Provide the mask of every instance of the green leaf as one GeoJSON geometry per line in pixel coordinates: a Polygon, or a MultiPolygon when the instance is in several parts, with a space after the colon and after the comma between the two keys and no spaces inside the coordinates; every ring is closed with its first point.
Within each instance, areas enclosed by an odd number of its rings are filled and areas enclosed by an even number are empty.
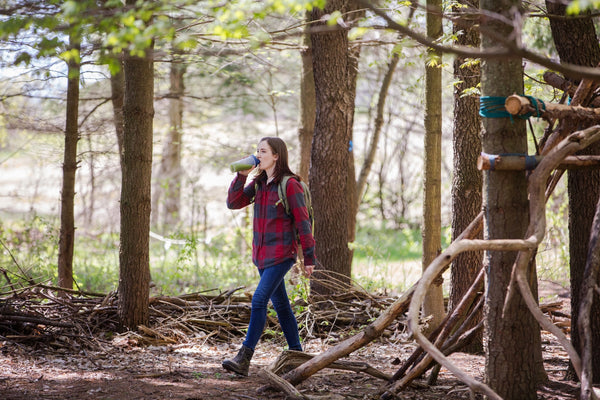
{"type": "Polygon", "coordinates": [[[349,40],[354,40],[359,38],[365,35],[366,33],[370,31],[370,29],[366,27],[355,27],[350,30],[348,34],[349,40]]]}
{"type": "Polygon", "coordinates": [[[32,58],[30,54],[26,52],[20,52],[16,57],[14,63],[16,65],[22,64],[27,65],[29,65],[31,61],[32,58]]]}
{"type": "Polygon", "coordinates": [[[329,26],[333,26],[337,24],[339,19],[342,18],[342,13],[339,11],[337,10],[332,13],[331,13],[327,22],[328,27],[329,26]]]}
{"type": "Polygon", "coordinates": [[[573,0],[567,7],[566,11],[567,15],[578,15],[586,11],[592,10],[596,10],[600,8],[600,0],[573,0]]]}

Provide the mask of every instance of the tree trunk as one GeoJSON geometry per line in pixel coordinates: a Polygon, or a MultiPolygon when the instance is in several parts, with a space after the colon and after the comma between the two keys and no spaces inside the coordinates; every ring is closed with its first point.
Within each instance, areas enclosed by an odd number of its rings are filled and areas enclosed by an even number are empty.
{"type": "MultiPolygon", "coordinates": [[[[513,265],[516,258],[516,252],[486,251],[487,284],[486,289],[486,324],[488,339],[486,350],[486,374],[489,386],[504,400],[524,400],[537,398],[537,385],[540,379],[541,357],[540,327],[528,310],[520,293],[516,293],[503,314],[504,303],[513,265]]],[[[484,200],[484,228],[486,239],[523,238],[528,224],[528,204],[526,174],[521,171],[486,171],[483,182],[484,200]]],[[[483,118],[482,150],[488,153],[514,153],[523,154],[527,152],[526,128],[524,120],[504,118],[483,118]]],[[[523,73],[521,59],[503,60],[485,60],[482,65],[482,96],[508,96],[514,93],[523,93],[523,73]]],[[[502,2],[495,0],[481,0],[481,7],[484,12],[506,14],[511,7],[520,8],[520,1],[502,2]]],[[[486,21],[485,28],[507,37],[514,35],[512,27],[493,21],[486,21]]],[[[482,49],[488,49],[497,45],[492,39],[482,36],[482,49]]]]}
{"type": "Polygon", "coordinates": [[[186,68],[185,64],[172,60],[170,67],[169,126],[168,133],[163,147],[163,151],[155,187],[153,201],[153,223],[157,223],[162,220],[162,230],[166,235],[173,229],[177,227],[180,221],[179,216],[181,197],[182,171],[181,162],[182,141],[184,78],[186,68]],[[163,203],[161,212],[160,202],[162,198],[163,203]]]}
{"type": "Polygon", "coordinates": [[[61,224],[59,242],[58,267],[58,286],[69,289],[73,288],[73,259],[75,228],[74,221],[75,178],[77,167],[77,144],[79,140],[78,121],[79,86],[80,68],[80,42],[76,34],[71,33],[69,40],[69,48],[77,52],[67,61],[68,69],[67,104],[66,115],[65,144],[63,166],[63,176],[61,196],[61,224]]]}
{"type": "MultiPolygon", "coordinates": [[[[315,221],[315,238],[317,242],[317,256],[321,264],[317,269],[311,284],[312,294],[326,294],[341,290],[350,283],[351,267],[351,253],[348,246],[349,238],[349,212],[351,205],[348,195],[351,141],[348,135],[352,119],[348,115],[354,109],[354,93],[348,89],[351,63],[348,51],[348,39],[345,29],[310,34],[313,52],[313,72],[315,85],[316,115],[310,170],[310,185],[313,198],[315,221]]],[[[347,10],[348,0],[333,0],[328,2],[323,10],[315,8],[311,13],[311,21],[319,21],[325,15],[337,10],[347,10]]],[[[323,22],[314,22],[320,26],[323,22]]]]}
{"type": "Polygon", "coordinates": [[[124,125],[122,186],[120,208],[121,216],[120,251],[120,272],[118,292],[118,313],[120,322],[125,328],[134,329],[141,324],[147,324],[149,319],[149,284],[150,280],[149,259],[149,233],[151,198],[152,146],[154,108],[153,103],[154,92],[153,83],[153,50],[148,48],[144,59],[126,54],[124,62],[125,88],[123,111],[124,125]]]}
{"type": "Polygon", "coordinates": [[[119,156],[119,160],[122,168],[123,146],[124,136],[123,107],[125,83],[124,71],[122,62],[119,62],[120,67],[118,71],[111,73],[111,97],[113,108],[113,116],[116,136],[117,140],[119,156]]]}
{"type": "MultiPolygon", "coordinates": [[[[428,49],[425,72],[425,114],[424,118],[425,132],[424,144],[425,162],[423,216],[423,246],[422,265],[423,271],[441,252],[441,168],[442,104],[441,100],[442,86],[441,53],[432,49],[428,49]]],[[[424,331],[426,335],[437,328],[443,319],[445,314],[442,284],[444,280],[440,277],[431,285],[423,303],[423,316],[431,316],[428,326],[424,331]]],[[[442,36],[441,0],[427,0],[427,36],[434,40],[442,36]]]]}
{"type": "MultiPolygon", "coordinates": [[[[588,252],[589,239],[596,206],[600,193],[600,171],[595,169],[577,171],[573,170],[568,172],[569,218],[569,246],[571,301],[571,337],[574,348],[580,352],[579,308],[583,278],[588,252]]],[[[547,1],[546,5],[549,13],[558,17],[549,19],[553,38],[558,53],[562,62],[591,67],[597,66],[600,61],[600,50],[592,19],[579,16],[575,18],[564,18],[566,6],[560,3],[547,1]]],[[[592,336],[592,367],[594,383],[600,383],[600,303],[596,295],[590,315],[590,321],[592,336]]],[[[563,135],[570,133],[574,129],[584,128],[579,121],[563,120],[559,128],[564,130],[563,135]]],[[[600,144],[596,143],[576,155],[600,155],[600,144]]],[[[586,106],[589,98],[577,105],[586,106]]]]}
{"type": "MultiPolygon", "coordinates": [[[[356,217],[360,200],[358,199],[354,152],[353,149],[353,127],[356,89],[360,52],[360,45],[355,44],[350,46],[348,54],[348,84],[347,88],[349,100],[348,100],[346,113],[347,119],[347,130],[346,134],[349,145],[348,158],[347,184],[348,212],[347,218],[348,226],[348,243],[354,242],[356,235],[356,217]]],[[[354,251],[350,249],[350,258],[349,262],[351,266],[354,251]]],[[[364,14],[364,10],[357,16],[353,14],[353,18],[359,18],[364,14]]],[[[349,277],[351,272],[349,268],[349,277]]],[[[351,0],[350,4],[354,4],[351,0]]]]}
{"type": "MultiPolygon", "coordinates": [[[[307,183],[309,180],[309,169],[316,114],[315,89],[313,73],[312,46],[308,24],[303,36],[303,44],[304,48],[301,52],[302,68],[302,74],[300,82],[300,118],[298,135],[300,146],[300,161],[299,174],[307,183]]],[[[309,18],[307,13],[307,19],[309,18]]]]}
{"type": "MultiPolygon", "coordinates": [[[[475,96],[463,96],[463,90],[479,87],[481,73],[479,63],[464,64],[466,58],[457,56],[454,62],[454,76],[457,83],[454,87],[454,121],[453,134],[454,168],[452,188],[452,239],[458,237],[470,223],[481,212],[482,182],[481,173],[477,168],[477,159],[481,152],[481,141],[480,137],[481,119],[478,114],[479,106],[479,99],[475,96]]],[[[449,305],[449,309],[453,309],[462,299],[481,268],[483,255],[482,251],[461,253],[454,260],[451,267],[449,305]]],[[[457,35],[456,44],[478,48],[480,43],[475,21],[465,18],[460,18],[460,8],[455,7],[455,12],[459,13],[459,18],[454,21],[453,32],[457,35]]],[[[476,353],[483,351],[483,333],[478,333],[472,342],[464,351],[476,353]]],[[[473,328],[482,320],[483,314],[480,310],[467,328],[473,328]]],[[[478,1],[468,4],[478,8],[478,1]]]]}

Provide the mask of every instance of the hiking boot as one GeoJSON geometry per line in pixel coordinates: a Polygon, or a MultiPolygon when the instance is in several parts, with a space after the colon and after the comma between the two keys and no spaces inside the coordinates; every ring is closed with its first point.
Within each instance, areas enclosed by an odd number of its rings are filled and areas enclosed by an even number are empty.
{"type": "Polygon", "coordinates": [[[236,356],[231,360],[227,359],[222,362],[223,368],[227,370],[243,376],[248,376],[250,362],[254,352],[253,350],[243,345],[242,346],[236,356]]]}

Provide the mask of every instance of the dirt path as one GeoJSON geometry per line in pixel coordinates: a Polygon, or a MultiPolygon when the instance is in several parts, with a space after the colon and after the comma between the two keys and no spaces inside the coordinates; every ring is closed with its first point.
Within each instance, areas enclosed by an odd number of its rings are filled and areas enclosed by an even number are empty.
{"type": "MultiPolygon", "coordinates": [[[[108,400],[161,399],[195,400],[200,399],[284,399],[284,394],[274,391],[258,392],[267,383],[257,376],[258,369],[269,365],[282,349],[274,342],[260,343],[248,378],[241,378],[223,370],[220,364],[222,359],[235,353],[237,347],[224,344],[189,343],[170,347],[136,347],[123,338],[114,341],[101,352],[71,351],[34,351],[25,347],[4,343],[0,349],[0,398],[10,400],[55,399],[104,399],[108,400]]],[[[304,394],[327,396],[331,399],[377,399],[384,382],[368,375],[346,371],[324,370],[297,387],[304,394]]],[[[539,390],[539,399],[564,400],[576,398],[576,384],[561,380],[567,365],[566,353],[544,334],[544,357],[551,381],[539,390]]],[[[395,341],[378,341],[352,354],[351,360],[364,362],[389,374],[393,374],[401,361],[414,349],[412,342],[395,341]]],[[[469,399],[469,390],[442,368],[437,385],[428,387],[423,380],[397,395],[399,399],[469,399]]],[[[484,357],[456,353],[451,359],[474,376],[480,378],[484,367],[484,357]]],[[[324,351],[328,346],[317,339],[306,344],[306,352],[317,353],[324,351]]]]}

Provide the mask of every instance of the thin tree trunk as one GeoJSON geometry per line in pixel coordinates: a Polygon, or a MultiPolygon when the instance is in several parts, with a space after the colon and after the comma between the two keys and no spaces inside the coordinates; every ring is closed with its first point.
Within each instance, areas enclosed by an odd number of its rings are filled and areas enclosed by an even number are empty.
{"type": "Polygon", "coordinates": [[[80,45],[79,38],[72,32],[68,40],[70,49],[75,50],[77,54],[68,60],[68,79],[64,158],[63,163],[63,178],[61,196],[61,223],[59,243],[58,268],[58,285],[64,288],[73,289],[73,260],[75,229],[74,220],[75,177],[77,168],[77,144],[79,140],[78,121],[80,62],[79,57],[80,45]]]}
{"type": "MultiPolygon", "coordinates": [[[[384,113],[387,96],[392,80],[394,73],[399,61],[399,54],[393,51],[379,90],[377,101],[376,110],[373,132],[367,151],[367,155],[360,171],[356,186],[357,198],[357,209],[361,202],[366,188],[367,179],[369,175],[376,156],[378,146],[384,121],[384,113]]],[[[411,9],[411,17],[413,9],[411,9]]]]}
{"type": "MultiPolygon", "coordinates": [[[[477,159],[481,152],[481,141],[480,137],[481,119],[478,114],[479,102],[477,96],[465,96],[463,92],[467,89],[479,87],[481,74],[479,63],[472,63],[465,65],[465,58],[457,56],[454,62],[454,77],[457,82],[454,86],[454,115],[453,136],[454,168],[452,188],[452,238],[456,238],[481,211],[482,197],[482,180],[481,173],[477,168],[477,159]]],[[[449,309],[453,309],[461,300],[481,268],[483,257],[483,251],[460,253],[452,263],[450,281],[449,309]]],[[[456,44],[478,48],[480,44],[476,21],[460,16],[460,7],[454,7],[459,17],[454,21],[453,32],[457,35],[456,44]]],[[[477,353],[483,351],[483,336],[480,331],[471,343],[464,351],[477,353]]],[[[480,310],[469,328],[475,327],[483,318],[483,314],[480,310]]],[[[474,7],[479,7],[479,1],[468,4],[474,7]]]]}
{"type": "MultiPolygon", "coordinates": [[[[349,144],[348,159],[347,185],[348,211],[347,219],[348,223],[348,239],[349,243],[354,242],[356,235],[356,217],[358,210],[359,201],[357,193],[357,189],[353,137],[353,127],[356,89],[360,52],[360,45],[350,45],[348,57],[349,57],[348,66],[348,99],[346,115],[348,119],[346,136],[347,135],[349,144]]],[[[351,266],[353,255],[353,250],[350,250],[350,264],[351,266]]],[[[358,15],[353,18],[358,18],[362,15],[364,15],[364,11],[358,15]]],[[[351,0],[350,4],[354,4],[351,0]]]]}
{"type": "MultiPolygon", "coordinates": [[[[425,160],[423,226],[423,246],[422,267],[424,271],[441,252],[441,166],[442,104],[441,100],[442,86],[441,53],[432,49],[428,49],[428,57],[425,72],[426,76],[425,99],[425,141],[424,146],[425,160]]],[[[434,331],[444,318],[445,314],[442,283],[444,279],[438,278],[431,286],[423,304],[423,314],[432,317],[424,334],[434,331]]],[[[443,34],[441,12],[441,0],[427,0],[427,36],[433,39],[439,38],[443,34]]]]}
{"type": "Polygon", "coordinates": [[[121,218],[120,249],[120,271],[118,293],[118,313],[120,322],[125,328],[134,329],[149,322],[149,285],[150,281],[149,258],[149,234],[151,199],[152,145],[154,108],[153,103],[154,92],[153,83],[153,50],[149,47],[144,58],[127,55],[124,61],[125,83],[125,92],[123,109],[124,121],[123,166],[121,200],[120,204],[121,218]]]}

